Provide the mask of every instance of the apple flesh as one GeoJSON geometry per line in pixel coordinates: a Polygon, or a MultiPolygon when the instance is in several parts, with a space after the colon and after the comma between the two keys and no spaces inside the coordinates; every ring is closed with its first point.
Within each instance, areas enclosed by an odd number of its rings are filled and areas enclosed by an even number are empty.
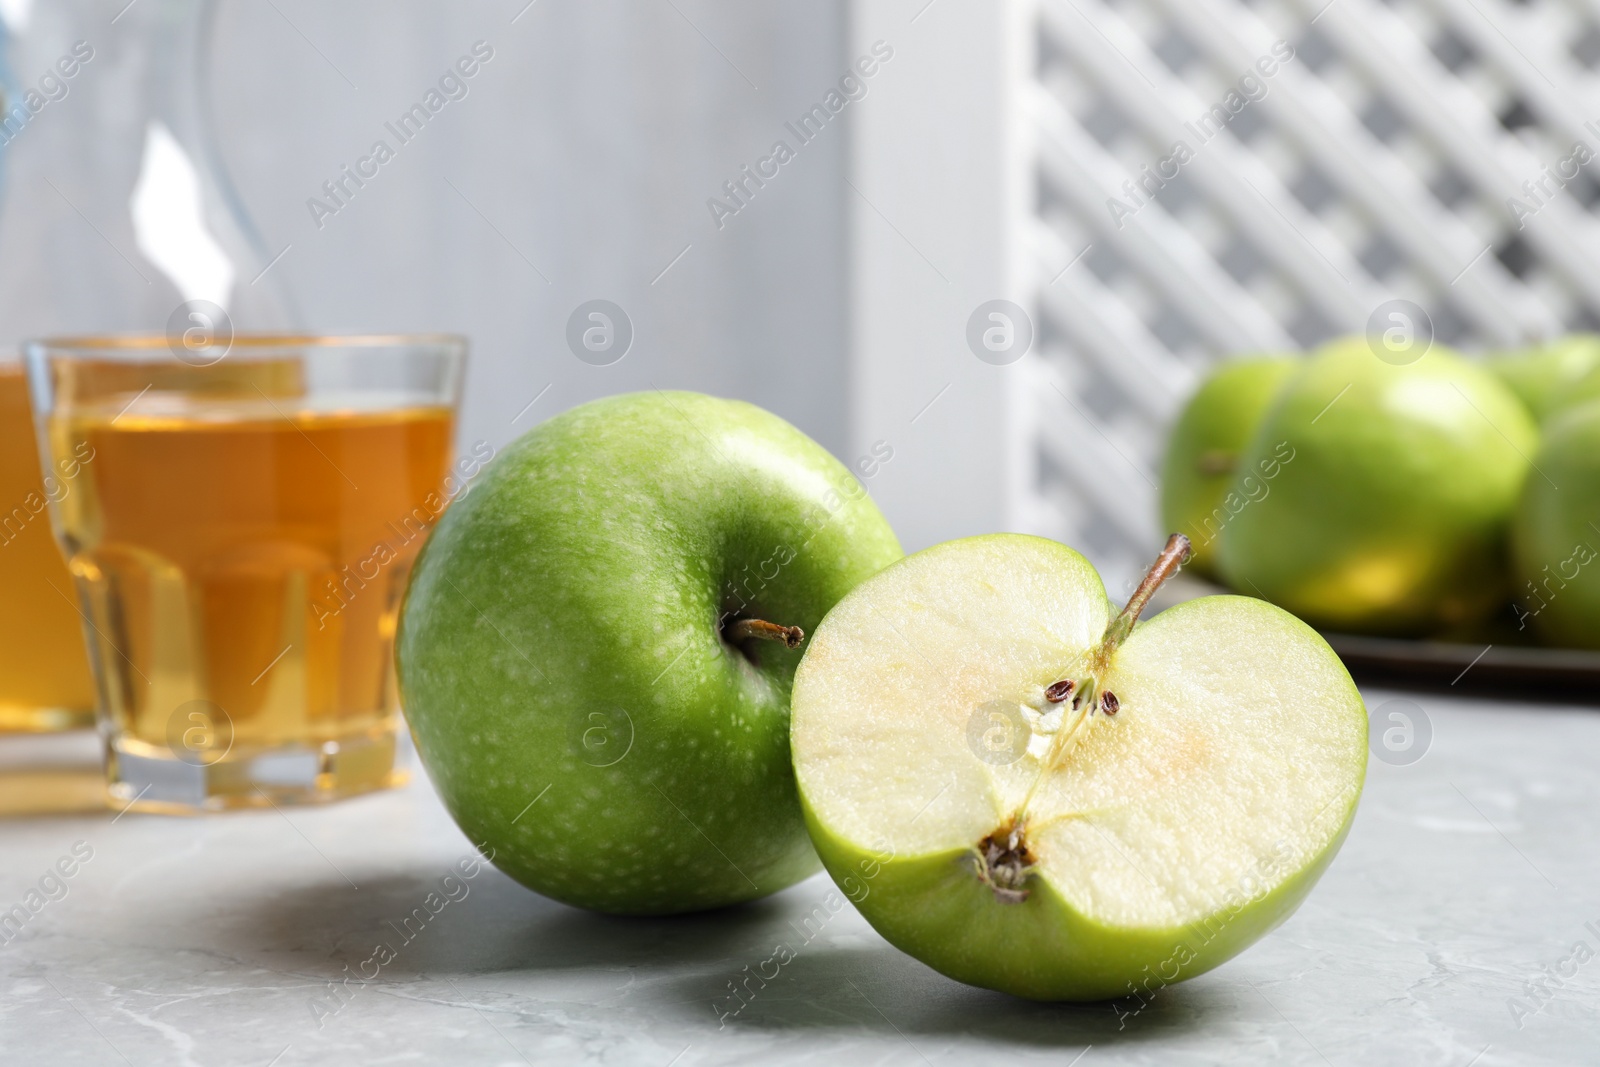
{"type": "Polygon", "coordinates": [[[890,942],[952,978],[1033,999],[1092,1000],[1122,996],[1200,974],[1234,955],[1288,917],[1327,866],[1350,826],[1364,778],[1367,719],[1360,696],[1340,660],[1314,631],[1281,609],[1243,596],[1215,596],[1180,604],[1133,628],[1140,608],[1184,548],[1178,537],[1123,614],[1116,614],[1092,565],[1072,549],[1049,540],[1005,533],[950,542],[912,555],[862,584],[836,606],[813,636],[794,683],[792,752],[807,824],[825,866],[871,924],[890,942]]]}
{"type": "Polygon", "coordinates": [[[504,451],[435,528],[413,571],[400,622],[396,659],[404,706],[423,764],[457,823],[508,874],[540,893],[576,905],[614,913],[659,914],[711,908],[766,895],[812,874],[817,864],[801,818],[788,752],[789,693],[800,651],[789,647],[855,585],[902,555],[893,533],[858,481],[820,446],[778,417],[747,404],[687,392],[622,395],[580,406],[533,429],[504,451]]]}
{"type": "Polygon", "coordinates": [[[1287,357],[1263,357],[1231,360],[1215,370],[1200,386],[1182,410],[1169,436],[1162,469],[1160,504],[1162,525],[1185,534],[1192,543],[1192,555],[1187,567],[1194,573],[1214,577],[1217,535],[1238,503],[1228,500],[1239,470],[1240,455],[1280,390],[1299,363],[1287,357]]]}

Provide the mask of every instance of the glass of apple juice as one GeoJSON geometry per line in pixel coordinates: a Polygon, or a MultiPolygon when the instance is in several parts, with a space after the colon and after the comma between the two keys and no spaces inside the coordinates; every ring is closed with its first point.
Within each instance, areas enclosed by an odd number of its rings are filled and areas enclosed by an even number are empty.
{"type": "Polygon", "coordinates": [[[102,805],[104,793],[91,729],[94,723],[94,692],[72,580],[51,531],[48,503],[73,492],[82,463],[70,456],[41,470],[23,365],[15,356],[0,356],[0,815],[88,809],[102,805]]]}
{"type": "Polygon", "coordinates": [[[396,760],[400,721],[392,658],[394,631],[410,565],[449,498],[444,491],[466,345],[456,336],[242,336],[203,349],[169,344],[165,337],[58,338],[28,345],[28,374],[44,464],[77,463],[74,491],[49,500],[51,517],[72,577],[96,681],[95,699],[112,802],[139,810],[186,812],[333,799],[400,784],[406,773],[396,760]]]}

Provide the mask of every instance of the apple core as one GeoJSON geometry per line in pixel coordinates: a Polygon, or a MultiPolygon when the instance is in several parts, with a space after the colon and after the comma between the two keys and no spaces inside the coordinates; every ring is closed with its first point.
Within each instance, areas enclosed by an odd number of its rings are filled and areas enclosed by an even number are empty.
{"type": "Polygon", "coordinates": [[[1046,704],[1062,704],[1070,698],[1070,710],[1075,714],[1071,726],[1062,731],[1063,709],[1047,711],[1033,705],[1022,713],[1031,730],[1030,748],[1042,740],[1038,772],[1020,807],[1003,828],[985,837],[975,848],[977,877],[992,888],[1001,903],[1020,903],[1028,898],[1026,883],[1036,865],[1027,844],[1028,805],[1047,776],[1070,757],[1080,739],[1092,728],[1096,712],[1108,719],[1119,713],[1121,702],[1114,692],[1102,686],[1100,677],[1110,656],[1131,633],[1138,618],[1159,586],[1187,561],[1191,548],[1188,537],[1174,533],[1119,615],[1109,624],[1104,638],[1086,658],[1083,674],[1060,679],[1044,689],[1041,697],[1046,704]]]}

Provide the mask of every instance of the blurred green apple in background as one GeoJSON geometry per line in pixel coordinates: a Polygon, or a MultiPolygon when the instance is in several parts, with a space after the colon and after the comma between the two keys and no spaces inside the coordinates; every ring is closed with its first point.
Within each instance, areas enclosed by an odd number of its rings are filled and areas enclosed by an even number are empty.
{"type": "Polygon", "coordinates": [[[1185,533],[1192,545],[1191,572],[1214,577],[1217,534],[1243,498],[1226,499],[1235,479],[1240,451],[1246,446],[1271,403],[1300,362],[1290,357],[1254,357],[1231,360],[1216,368],[1193,394],[1174,424],[1169,437],[1162,468],[1160,501],[1162,529],[1185,533]]]}
{"type": "Polygon", "coordinates": [[[461,830],[511,876],[538,892],[575,905],[614,913],[661,914],[716,907],[769,894],[812,874],[819,865],[803,824],[790,758],[788,698],[800,651],[762,635],[797,639],[790,626],[810,632],[838,599],[902,554],[893,532],[858,481],[830,454],[784,420],[748,404],[689,393],[654,392],[613,397],[580,406],[538,426],[509,447],[437,524],[413,571],[399,626],[397,663],[403,702],[423,764],[461,830]]]}
{"type": "Polygon", "coordinates": [[[1537,422],[1542,422],[1556,412],[1575,403],[1600,396],[1600,334],[1573,334],[1519,351],[1491,353],[1486,365],[1504,381],[1527,407],[1537,422]]]}
{"type": "Polygon", "coordinates": [[[1410,362],[1394,363],[1377,357],[1363,337],[1334,342],[1318,351],[1287,387],[1241,456],[1241,472],[1273,459],[1281,469],[1221,531],[1220,573],[1239,592],[1259,595],[1324,628],[1397,635],[1434,633],[1482,620],[1505,602],[1510,590],[1507,543],[1511,516],[1538,443],[1538,432],[1526,408],[1497,377],[1437,345],[1410,362]]]}
{"type": "Polygon", "coordinates": [[[1596,563],[1600,539],[1600,401],[1591,401],[1558,414],[1546,425],[1544,443],[1534,460],[1535,471],[1528,477],[1513,527],[1517,612],[1520,624],[1531,627],[1552,644],[1600,649],[1600,563],[1596,563]]]}

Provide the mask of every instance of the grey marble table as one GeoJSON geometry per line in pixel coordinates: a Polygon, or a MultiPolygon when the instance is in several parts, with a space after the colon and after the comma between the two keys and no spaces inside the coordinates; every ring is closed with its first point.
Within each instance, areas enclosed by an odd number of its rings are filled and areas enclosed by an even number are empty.
{"type": "Polygon", "coordinates": [[[115,813],[0,821],[0,911],[21,900],[63,856],[75,874],[0,952],[0,1062],[9,1065],[605,1064],[690,1067],[703,1064],[1246,1064],[1565,1065],[1600,1062],[1600,917],[1600,711],[1369,691],[1369,707],[1402,697],[1424,708],[1433,730],[1423,758],[1403,767],[1373,759],[1358,819],[1342,853],[1303,909],[1270,937],[1217,971],[1161,991],[1147,1004],[1060,1006],[1029,1003],[951,982],[887,945],[847,906],[803,944],[796,924],[822,900],[830,884],[817,877],[758,905],[673,921],[616,920],[583,913],[536,897],[490,868],[441,890],[457,862],[471,852],[426,783],[330,807],[185,819],[115,813]],[[770,957],[778,941],[801,945],[795,958],[740,1008],[728,985],[770,957]],[[400,926],[433,892],[437,915],[400,926]]]}

